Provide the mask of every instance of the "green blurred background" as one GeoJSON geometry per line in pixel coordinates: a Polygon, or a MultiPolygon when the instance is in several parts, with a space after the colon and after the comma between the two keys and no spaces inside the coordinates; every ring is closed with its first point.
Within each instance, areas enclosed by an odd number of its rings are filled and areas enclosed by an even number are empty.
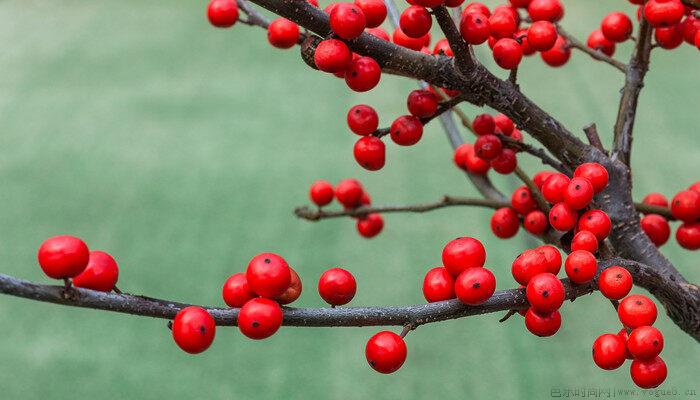
{"type": "MultiPolygon", "coordinates": [[[[478,209],[456,208],[419,215],[388,215],[382,234],[371,241],[359,237],[352,221],[343,219],[311,223],[294,218],[292,208],[307,203],[307,188],[314,179],[360,178],[377,204],[401,204],[433,200],[444,194],[476,195],[451,162],[451,151],[438,124],[430,124],[420,145],[404,149],[389,143],[386,168],[371,174],[356,166],[351,153],[355,137],[345,128],[345,111],[359,101],[378,108],[383,126],[405,112],[405,96],[416,83],[386,75],[372,93],[352,94],[340,80],[310,70],[300,60],[297,50],[279,51],[268,46],[263,30],[239,25],[230,30],[212,29],[204,18],[205,1],[20,1],[0,3],[0,225],[0,272],[48,283],[35,261],[36,247],[48,236],[67,232],[83,237],[91,247],[112,252],[122,267],[119,285],[123,291],[200,304],[221,305],[220,286],[229,274],[243,270],[251,256],[263,251],[279,252],[298,270],[306,288],[297,306],[322,307],[314,286],[321,271],[337,265],[351,269],[360,283],[354,305],[398,305],[424,302],[420,289],[424,271],[440,262],[441,246],[455,236],[472,235],[484,241],[500,290],[514,286],[509,267],[514,256],[534,242],[523,233],[508,241],[497,240],[488,229],[488,214],[478,209]]],[[[519,316],[499,325],[497,314],[423,326],[408,336],[409,356],[404,368],[389,377],[372,372],[364,360],[364,341],[380,328],[284,328],[268,341],[250,342],[234,328],[220,328],[210,350],[195,357],[176,348],[164,321],[39,303],[1,296],[0,389],[3,398],[279,398],[298,399],[321,398],[549,398],[551,388],[632,388],[627,365],[609,373],[596,368],[590,358],[590,345],[599,334],[619,330],[615,314],[598,293],[563,307],[563,327],[555,337],[542,340],[527,333],[519,316]]],[[[700,62],[697,50],[685,44],[676,51],[655,50],[638,117],[633,160],[636,196],[657,190],[670,195],[697,180],[697,81],[700,62]]],[[[566,68],[547,69],[537,57],[525,60],[520,73],[522,89],[575,132],[593,120],[608,143],[623,79],[618,71],[576,52],[566,68]]],[[[657,322],[667,336],[664,357],[671,371],[665,388],[696,389],[700,347],[662,314],[657,322]]],[[[603,1],[567,2],[566,28],[583,39],[611,8],[603,1]]],[[[699,256],[670,243],[663,249],[690,281],[700,282],[699,256]]],[[[500,187],[509,191],[518,184],[510,177],[494,177],[500,187]]],[[[521,156],[521,164],[531,173],[542,166],[521,156]]],[[[632,15],[632,6],[620,0],[616,6],[632,15]]],[[[626,60],[630,43],[621,46],[618,55],[626,60]]],[[[489,54],[480,47],[479,56],[492,66],[489,54]]],[[[465,106],[471,116],[480,110],[465,106]]]]}

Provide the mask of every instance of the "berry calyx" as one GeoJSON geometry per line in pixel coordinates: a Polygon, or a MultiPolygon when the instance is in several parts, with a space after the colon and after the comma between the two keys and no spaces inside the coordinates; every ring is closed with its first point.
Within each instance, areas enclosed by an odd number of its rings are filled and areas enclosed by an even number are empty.
{"type": "Polygon", "coordinates": [[[119,269],[117,263],[111,255],[102,251],[91,251],[89,254],[89,260],[85,269],[77,276],[73,280],[73,285],[77,287],[86,288],[99,291],[107,292],[111,292],[118,281],[119,269]]]}
{"type": "Polygon", "coordinates": [[[281,308],[276,301],[265,298],[254,298],[245,303],[239,312],[237,321],[240,332],[249,338],[256,340],[264,339],[273,335],[280,328],[283,318],[283,313],[281,308]]]}
{"type": "Polygon", "coordinates": [[[43,242],[40,247],[37,255],[38,261],[43,271],[48,277],[56,279],[63,279],[76,277],[85,270],[89,262],[90,254],[88,247],[82,240],[76,237],[68,235],[59,235],[48,239],[43,242]]]}
{"type": "Polygon", "coordinates": [[[261,253],[252,258],[249,263],[246,272],[246,279],[251,290],[258,295],[268,298],[274,298],[284,293],[290,285],[291,279],[291,274],[290,269],[286,261],[279,255],[272,253],[261,253]]]}
{"type": "Polygon", "coordinates": [[[602,272],[598,280],[599,291],[607,298],[613,300],[620,300],[629,294],[633,284],[633,279],[630,273],[625,268],[618,266],[611,266],[602,272]]]}
{"type": "Polygon", "coordinates": [[[177,313],[172,326],[172,335],[174,340],[179,347],[186,352],[192,354],[200,353],[209,348],[215,337],[216,327],[215,321],[211,315],[204,309],[196,306],[189,306],[181,310],[177,313]]]}
{"type": "Polygon", "coordinates": [[[352,300],[356,292],[356,282],[352,274],[347,270],[340,268],[333,268],[324,272],[319,279],[318,287],[318,291],[323,300],[329,304],[334,306],[347,304],[352,300]]]}
{"type": "Polygon", "coordinates": [[[395,372],[402,366],[406,359],[407,355],[407,348],[403,338],[393,332],[387,331],[383,331],[376,334],[369,339],[366,345],[365,353],[367,361],[372,368],[378,372],[385,374],[389,374],[395,372]]]}

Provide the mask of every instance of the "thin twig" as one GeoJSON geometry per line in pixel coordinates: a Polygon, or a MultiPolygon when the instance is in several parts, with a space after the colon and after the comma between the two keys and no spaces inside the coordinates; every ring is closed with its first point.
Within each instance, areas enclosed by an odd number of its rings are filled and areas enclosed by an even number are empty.
{"type": "MultiPolygon", "coordinates": [[[[420,118],[422,125],[425,125],[442,114],[451,110],[458,104],[465,101],[463,97],[458,95],[439,104],[438,108],[434,114],[429,117],[420,118]]],[[[375,131],[372,135],[380,138],[390,133],[390,128],[382,128],[375,131]]]]}
{"type": "Polygon", "coordinates": [[[539,209],[545,213],[545,214],[549,214],[550,208],[548,202],[544,198],[541,192],[527,174],[518,166],[514,171],[520,180],[527,186],[531,193],[534,197],[538,205],[539,209]]]}
{"type": "Polygon", "coordinates": [[[591,123],[582,129],[586,135],[590,144],[605,153],[607,152],[603,145],[597,130],[597,126],[595,123],[591,123]]]}
{"type": "Polygon", "coordinates": [[[511,137],[501,134],[496,135],[508,146],[532,155],[541,160],[543,164],[553,167],[554,169],[567,175],[571,175],[571,170],[566,166],[549,155],[544,149],[535,147],[529,144],[517,140],[511,137]]]}
{"type": "Polygon", "coordinates": [[[623,63],[611,57],[610,57],[598,50],[592,49],[588,47],[573,36],[566,32],[561,26],[557,26],[558,33],[565,38],[569,46],[585,53],[597,60],[605,62],[609,64],[624,73],[627,66],[623,63]]]}

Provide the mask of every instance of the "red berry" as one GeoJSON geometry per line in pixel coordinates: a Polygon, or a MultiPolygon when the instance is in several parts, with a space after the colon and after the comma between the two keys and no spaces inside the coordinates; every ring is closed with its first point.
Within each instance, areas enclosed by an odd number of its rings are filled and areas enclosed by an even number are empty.
{"type": "Polygon", "coordinates": [[[662,333],[658,329],[651,326],[642,326],[635,329],[629,334],[629,338],[627,342],[627,347],[632,356],[636,359],[640,359],[647,360],[656,358],[660,353],[664,346],[664,341],[662,333]]]}
{"type": "Polygon", "coordinates": [[[438,108],[438,97],[433,93],[426,90],[414,90],[409,95],[407,99],[407,106],[410,113],[414,116],[420,118],[424,118],[429,117],[435,114],[438,108]]]}
{"type": "Polygon", "coordinates": [[[594,234],[599,242],[604,240],[609,234],[611,230],[611,222],[609,216],[602,210],[595,209],[587,211],[580,216],[578,223],[578,229],[581,230],[589,231],[594,234]]]}
{"type": "MultiPolygon", "coordinates": [[[[490,17],[488,21],[491,36],[498,38],[511,38],[517,29],[516,21],[512,13],[503,10],[499,11],[495,11],[490,17]]],[[[472,16],[476,14],[468,14],[472,16]]]]}
{"type": "Polygon", "coordinates": [[[618,368],[623,365],[626,358],[626,352],[625,341],[617,335],[608,333],[600,336],[594,342],[592,349],[592,354],[595,364],[602,369],[607,370],[613,370],[618,368]]]}
{"type": "Polygon", "coordinates": [[[334,191],[332,185],[328,182],[324,180],[318,180],[313,183],[310,188],[309,195],[311,201],[315,203],[317,206],[321,207],[331,203],[333,199],[334,195],[334,191]]]}
{"type": "Polygon", "coordinates": [[[696,182],[689,187],[688,186],[688,190],[691,190],[700,193],[700,181],[696,182]]]}
{"type": "Polygon", "coordinates": [[[508,69],[513,69],[517,67],[522,59],[523,53],[522,48],[518,42],[513,39],[507,38],[502,38],[496,42],[493,48],[493,56],[495,61],[501,68],[508,69]]]}
{"type": "Polygon", "coordinates": [[[587,178],[574,177],[569,183],[563,193],[564,201],[570,208],[577,210],[585,208],[589,205],[592,200],[594,193],[593,187],[587,178]]]}
{"type": "Polygon", "coordinates": [[[685,190],[676,194],[672,200],[671,205],[671,212],[674,217],[685,222],[692,222],[700,218],[700,193],[690,190],[685,190]]]}
{"type": "Polygon", "coordinates": [[[531,193],[530,189],[526,185],[522,185],[516,189],[513,193],[511,197],[511,204],[512,208],[516,210],[520,215],[525,215],[537,208],[537,204],[531,193]]]}
{"type": "Polygon", "coordinates": [[[550,176],[554,174],[554,172],[548,171],[541,171],[534,175],[533,180],[533,181],[538,189],[542,190],[543,185],[546,179],[550,176]]]}
{"type": "Polygon", "coordinates": [[[455,293],[457,298],[463,303],[469,305],[477,305],[481,304],[490,298],[494,293],[496,285],[496,281],[495,277],[491,271],[485,268],[470,268],[465,270],[459,275],[455,281],[455,293]]]}
{"type": "Polygon", "coordinates": [[[517,160],[516,153],[512,149],[505,148],[498,157],[491,161],[491,166],[497,173],[506,175],[512,173],[517,166],[517,160]]]}
{"type": "Polygon", "coordinates": [[[571,55],[571,50],[566,41],[562,36],[559,36],[556,41],[554,46],[551,49],[541,53],[541,57],[546,64],[553,67],[558,67],[563,65],[567,63],[571,55]]]}
{"type": "Polygon", "coordinates": [[[586,178],[591,184],[595,193],[601,192],[608,184],[608,173],[605,167],[597,163],[592,162],[579,165],[574,172],[574,177],[586,178]]]}
{"type": "Polygon", "coordinates": [[[390,128],[390,135],[392,140],[397,144],[404,146],[408,146],[416,144],[421,139],[423,132],[423,126],[420,120],[414,116],[410,115],[406,115],[398,118],[393,122],[390,128]]]}
{"type": "Polygon", "coordinates": [[[429,34],[426,34],[426,36],[419,38],[412,38],[405,34],[399,27],[394,30],[393,35],[393,39],[394,43],[400,46],[408,48],[416,51],[420,51],[429,40],[429,34]]]}
{"type": "Polygon", "coordinates": [[[519,219],[516,211],[508,207],[504,207],[495,211],[492,216],[490,224],[493,234],[500,238],[505,239],[515,236],[519,228],[519,219]]]}
{"type": "Polygon", "coordinates": [[[533,21],[539,21],[544,20],[552,22],[556,22],[562,18],[564,14],[564,10],[562,5],[559,0],[532,0],[528,6],[528,13],[533,21]]]}
{"type": "Polygon", "coordinates": [[[536,336],[545,337],[554,335],[559,329],[561,325],[561,316],[558,310],[548,314],[542,314],[537,312],[530,308],[525,315],[525,324],[527,329],[536,336]]]}
{"type": "Polygon", "coordinates": [[[235,0],[212,0],[209,4],[207,10],[207,16],[211,24],[216,27],[224,28],[233,26],[237,21],[239,13],[237,4],[235,0]]]}
{"type": "Polygon", "coordinates": [[[335,195],[337,200],[346,208],[354,208],[360,205],[364,190],[360,182],[355,179],[347,179],[340,182],[335,188],[335,195]]]}
{"type": "MultiPolygon", "coordinates": [[[[627,328],[623,327],[617,334],[617,336],[621,338],[625,344],[627,344],[628,338],[629,336],[627,328]]],[[[633,356],[630,354],[628,349],[627,348],[626,355],[626,359],[633,359],[633,356]]]]}
{"type": "Polygon", "coordinates": [[[539,249],[530,249],[525,251],[516,257],[512,264],[511,272],[515,280],[522,285],[527,285],[530,280],[535,276],[545,272],[550,272],[548,266],[548,262],[544,252],[539,249]]]}
{"type": "Polygon", "coordinates": [[[558,36],[556,28],[550,21],[535,21],[527,30],[527,39],[529,44],[534,50],[541,51],[546,51],[552,48],[554,45],[558,36]]]}
{"type": "Polygon", "coordinates": [[[700,30],[697,30],[695,34],[694,43],[696,47],[696,48],[700,49],[700,30]]]}
{"type": "Polygon", "coordinates": [[[444,248],[442,254],[442,262],[447,271],[454,277],[459,276],[461,272],[468,268],[483,267],[486,259],[486,252],[482,244],[479,240],[469,237],[460,237],[449,242],[444,248]]]}
{"type": "Polygon", "coordinates": [[[656,214],[649,214],[642,217],[640,224],[642,229],[646,234],[655,246],[659,247],[666,243],[670,237],[671,232],[669,223],[663,216],[656,214]]]}
{"type": "Polygon", "coordinates": [[[385,163],[385,145],[382,140],[374,136],[366,136],[361,138],[355,143],[353,151],[354,156],[359,165],[370,171],[376,171],[382,168],[385,163]]]}
{"type": "Polygon", "coordinates": [[[547,217],[542,211],[536,210],[532,211],[526,215],[523,221],[523,227],[530,233],[534,235],[541,235],[545,233],[548,227],[547,217]]]}
{"type": "Polygon", "coordinates": [[[351,61],[345,73],[345,81],[349,88],[357,92],[365,92],[370,90],[376,86],[379,82],[381,77],[381,69],[378,63],[371,57],[360,57],[351,61]]]}
{"type": "Polygon", "coordinates": [[[366,26],[366,19],[362,10],[354,4],[350,3],[338,3],[333,9],[330,14],[330,28],[340,37],[349,40],[356,38],[363,32],[366,26]]]}
{"type": "Polygon", "coordinates": [[[458,7],[465,1],[463,0],[445,0],[443,4],[447,7],[458,7]]]}
{"type": "Polygon", "coordinates": [[[601,23],[601,30],[606,38],[613,42],[623,42],[630,38],[633,28],[631,19],[628,16],[621,12],[612,12],[604,17],[601,23]]]}
{"type": "Polygon", "coordinates": [[[642,360],[636,359],[631,363],[630,372],[632,379],[637,386],[646,389],[654,388],[662,384],[666,378],[667,374],[667,367],[663,360],[659,357],[649,360],[642,360]]]}
{"type": "Polygon", "coordinates": [[[620,300],[629,294],[633,284],[633,279],[630,273],[625,268],[618,266],[611,266],[603,271],[600,276],[598,282],[599,289],[606,298],[613,300],[620,300]]]}
{"type": "Polygon", "coordinates": [[[597,263],[594,255],[587,251],[581,250],[577,250],[568,255],[565,261],[565,270],[567,275],[572,282],[578,284],[586,283],[592,280],[595,276],[597,269],[597,263]]]}
{"type": "Polygon", "coordinates": [[[493,117],[495,125],[503,134],[510,137],[515,127],[513,122],[510,118],[503,114],[499,113],[493,117]]]}
{"type": "Polygon", "coordinates": [[[386,41],[391,41],[389,36],[387,32],[384,29],[380,28],[369,28],[365,31],[369,34],[386,41]]]}
{"type": "Polygon", "coordinates": [[[528,8],[527,7],[531,1],[532,0],[509,0],[510,4],[514,7],[524,8],[528,8]]]}
{"type": "Polygon", "coordinates": [[[384,21],[387,15],[387,9],[385,5],[383,0],[354,0],[354,4],[361,9],[365,17],[366,23],[367,28],[375,28],[380,26],[384,21]]]}
{"type": "Polygon", "coordinates": [[[700,18],[695,17],[692,13],[683,20],[681,24],[681,28],[683,35],[684,39],[688,44],[693,45],[695,36],[697,31],[700,31],[700,18]]]}
{"type": "Polygon", "coordinates": [[[668,50],[675,49],[683,43],[683,32],[681,24],[677,24],[672,26],[666,27],[659,27],[654,30],[654,35],[656,42],[660,47],[668,50]]]}
{"type": "Polygon", "coordinates": [[[395,372],[402,366],[406,359],[407,355],[407,348],[403,338],[393,332],[387,331],[383,331],[374,335],[368,340],[365,351],[366,358],[370,366],[375,370],[381,373],[388,374],[395,372]]]}
{"type": "Polygon", "coordinates": [[[526,289],[526,295],[529,303],[534,310],[541,313],[547,313],[555,311],[562,305],[565,297],[565,292],[563,284],[554,274],[548,273],[541,273],[531,278],[528,283],[526,289]]]}
{"type": "Polygon", "coordinates": [[[432,18],[430,12],[425,7],[414,5],[405,9],[400,16],[400,26],[402,31],[408,36],[412,38],[420,38],[429,32],[432,25],[432,18]]]}
{"type": "Polygon", "coordinates": [[[172,332],[173,338],[178,346],[187,353],[194,354],[200,353],[206,350],[214,340],[216,328],[215,320],[205,309],[194,306],[189,306],[179,311],[174,319],[172,327],[172,332]]]}
{"type": "Polygon", "coordinates": [[[291,283],[291,274],[290,269],[286,261],[278,255],[273,253],[261,253],[252,258],[248,265],[246,272],[246,278],[249,286],[252,291],[260,296],[268,298],[274,298],[284,293],[291,283]]]}
{"type": "Polygon", "coordinates": [[[576,210],[571,209],[565,202],[555,204],[550,210],[549,215],[549,224],[555,229],[562,232],[567,232],[575,227],[578,216],[576,210]]]}
{"type": "Polygon", "coordinates": [[[487,16],[488,17],[490,17],[491,13],[488,7],[482,3],[478,2],[469,2],[465,7],[462,12],[462,16],[466,15],[470,13],[480,13],[487,16]]]}
{"type": "Polygon", "coordinates": [[[111,292],[118,280],[119,269],[117,264],[113,257],[107,253],[102,251],[91,251],[89,254],[89,261],[86,268],[77,276],[73,280],[73,286],[106,292],[111,292]]]}
{"type": "Polygon", "coordinates": [[[651,326],[655,322],[657,315],[657,310],[654,302],[647,297],[642,295],[630,295],[622,300],[619,304],[618,309],[618,316],[621,322],[627,327],[633,329],[642,326],[651,326]]]}
{"type": "Polygon", "coordinates": [[[332,305],[343,305],[349,303],[353,298],[356,292],[356,282],[352,274],[347,270],[340,268],[333,268],[324,272],[319,279],[318,288],[319,293],[323,300],[332,305]]]}
{"type": "Polygon", "coordinates": [[[370,106],[362,104],[353,107],[348,111],[347,118],[347,124],[353,133],[363,136],[369,135],[377,130],[379,122],[377,112],[370,106]]]}
{"type": "Polygon", "coordinates": [[[465,162],[464,164],[466,168],[470,173],[478,175],[485,175],[491,167],[490,163],[482,159],[477,156],[474,150],[473,145],[467,143],[467,147],[465,151],[465,162]]]}
{"type": "Polygon", "coordinates": [[[675,25],[680,22],[684,14],[684,7],[680,0],[648,0],[644,6],[643,11],[645,19],[655,28],[675,25]]]}
{"type": "Polygon", "coordinates": [[[289,304],[295,301],[300,297],[302,289],[302,284],[301,280],[299,276],[294,269],[290,267],[291,278],[290,285],[285,292],[281,295],[276,297],[274,300],[281,304],[289,304]]]}
{"type": "Polygon", "coordinates": [[[472,128],[477,135],[487,135],[495,133],[495,127],[496,127],[494,118],[488,114],[481,114],[476,116],[472,122],[472,128]]]}
{"type": "Polygon", "coordinates": [[[600,29],[597,29],[592,31],[588,37],[587,42],[587,47],[592,49],[597,50],[610,57],[615,53],[616,46],[615,43],[609,40],[605,37],[600,29]]]}
{"type": "Polygon", "coordinates": [[[491,161],[500,155],[502,151],[502,143],[500,139],[495,135],[484,135],[478,137],[474,144],[474,149],[475,153],[478,157],[483,159],[487,161],[491,161]]]}
{"type": "Polygon", "coordinates": [[[537,51],[532,48],[529,41],[527,31],[526,29],[520,29],[515,33],[513,37],[520,45],[524,56],[528,56],[533,54],[537,51]]]}
{"type": "Polygon", "coordinates": [[[371,238],[377,235],[382,231],[384,224],[383,218],[380,214],[376,213],[370,213],[365,217],[357,220],[356,227],[361,236],[367,238],[371,238]]]}
{"type": "Polygon", "coordinates": [[[594,234],[589,231],[581,230],[575,234],[572,240],[571,245],[571,251],[581,250],[585,250],[589,252],[594,253],[598,250],[598,241],[594,234]]]}
{"type": "Polygon", "coordinates": [[[553,204],[563,202],[564,200],[564,191],[567,187],[570,181],[570,180],[566,175],[559,173],[551,173],[544,181],[541,187],[542,195],[548,202],[553,204]]]}
{"type": "Polygon", "coordinates": [[[490,37],[490,26],[489,19],[485,14],[474,12],[465,14],[461,17],[460,28],[461,35],[466,42],[473,45],[477,45],[485,42],[490,37]]]}
{"type": "Polygon", "coordinates": [[[534,249],[545,257],[545,271],[557,275],[559,272],[561,267],[562,261],[561,254],[557,248],[553,246],[549,245],[544,245],[534,249]]]}
{"type": "Polygon", "coordinates": [[[434,302],[447,300],[455,298],[455,286],[454,279],[444,267],[436,267],[428,271],[425,276],[423,283],[423,295],[428,302],[434,302]]]}
{"type": "Polygon", "coordinates": [[[344,42],[336,39],[328,39],[320,42],[315,50],[314,57],[314,62],[318,69],[325,72],[336,73],[336,72],[345,71],[352,60],[352,53],[344,42]]]}
{"type": "Polygon", "coordinates": [[[700,249],[700,222],[695,222],[693,223],[685,223],[678,227],[676,234],[676,239],[679,244],[684,248],[690,250],[695,250],[700,249]]]}
{"type": "Polygon", "coordinates": [[[226,304],[230,307],[242,307],[246,302],[255,297],[255,293],[250,290],[245,273],[235,273],[228,278],[224,284],[222,290],[222,296],[226,304]]]}
{"type": "Polygon", "coordinates": [[[251,339],[260,340],[271,336],[278,330],[282,323],[283,319],[283,312],[279,305],[276,301],[265,298],[254,298],[245,303],[239,312],[237,321],[239,329],[244,335],[251,339]]]}
{"type": "Polygon", "coordinates": [[[48,277],[56,279],[63,279],[76,277],[85,270],[89,262],[90,254],[88,247],[82,240],[76,237],[67,235],[60,235],[48,239],[43,242],[38,251],[38,261],[43,271],[48,277]]]}
{"type": "Polygon", "coordinates": [[[442,54],[449,57],[453,57],[455,55],[454,54],[450,47],[448,40],[444,38],[437,41],[433,50],[433,54],[436,55],[442,54]]]}
{"type": "Polygon", "coordinates": [[[668,208],[669,204],[667,198],[663,194],[659,193],[650,193],[644,197],[643,202],[644,204],[668,208]]]}
{"type": "Polygon", "coordinates": [[[268,40],[271,45],[277,48],[286,49],[293,47],[299,41],[299,27],[294,23],[284,18],[278,18],[271,22],[268,28],[268,40]]]}

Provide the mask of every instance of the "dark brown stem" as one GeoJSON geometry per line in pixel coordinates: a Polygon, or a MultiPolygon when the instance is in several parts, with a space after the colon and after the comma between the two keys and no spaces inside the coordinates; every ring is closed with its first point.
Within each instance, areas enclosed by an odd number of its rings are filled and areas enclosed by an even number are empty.
{"type": "Polygon", "coordinates": [[[587,137],[590,144],[605,153],[607,152],[604,147],[600,138],[597,130],[597,126],[594,122],[582,128],[587,137]]]}
{"type": "Polygon", "coordinates": [[[566,166],[549,155],[545,150],[517,140],[511,137],[501,134],[497,134],[501,141],[508,145],[508,146],[527,153],[541,160],[543,164],[548,165],[558,171],[570,176],[572,171],[566,166]]]}
{"type": "Polygon", "coordinates": [[[466,73],[472,69],[476,64],[475,60],[472,57],[468,46],[462,37],[447,9],[445,6],[440,6],[433,9],[433,14],[440,27],[449,43],[450,47],[455,55],[456,63],[458,67],[462,72],[466,73]]]}

